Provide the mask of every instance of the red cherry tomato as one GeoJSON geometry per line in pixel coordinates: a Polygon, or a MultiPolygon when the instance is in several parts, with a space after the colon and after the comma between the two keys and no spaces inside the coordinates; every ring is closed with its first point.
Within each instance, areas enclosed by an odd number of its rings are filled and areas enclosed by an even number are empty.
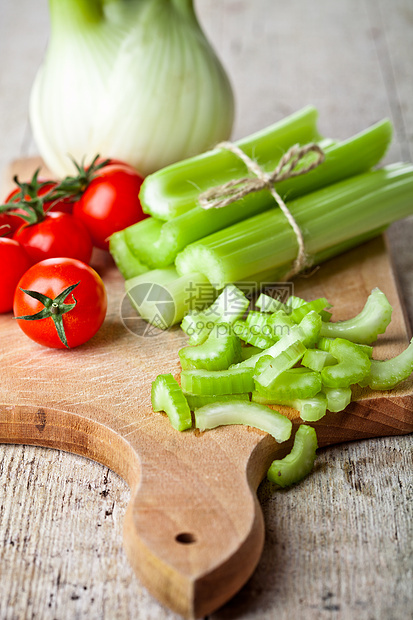
{"type": "MultiPolygon", "coordinates": [[[[20,227],[21,227],[24,221],[22,218],[15,214],[1,213],[0,216],[0,236],[5,236],[12,237],[15,231],[20,227]]],[[[72,214],[74,201],[69,198],[62,198],[62,199],[51,201],[46,201],[44,204],[44,211],[57,211],[72,214]]],[[[57,182],[49,181],[39,189],[38,193],[39,197],[44,195],[57,186],[57,182]]],[[[5,203],[16,202],[16,196],[20,190],[17,186],[13,191],[10,192],[5,201],[5,203]]],[[[24,210],[20,209],[21,214],[25,214],[24,210]]],[[[26,199],[31,198],[26,195],[26,199]]],[[[42,182],[40,178],[38,182],[42,182]]]]}
{"type": "Polygon", "coordinates": [[[13,238],[21,244],[35,263],[48,258],[63,257],[74,258],[86,263],[90,260],[93,248],[89,233],[82,221],[67,213],[51,212],[46,214],[43,220],[35,224],[24,224],[14,233],[13,238]]]}
{"type": "Polygon", "coordinates": [[[108,241],[110,235],[148,217],[143,213],[139,198],[139,192],[143,179],[130,166],[121,164],[110,164],[98,170],[95,177],[88,186],[80,199],[74,206],[73,214],[84,222],[89,231],[94,245],[107,250],[109,246],[108,241]]]}
{"type": "MultiPolygon", "coordinates": [[[[68,287],[78,284],[65,299],[60,301],[58,311],[52,314],[60,316],[69,348],[78,346],[86,342],[95,335],[100,328],[105,318],[107,307],[107,299],[105,287],[99,275],[89,266],[77,260],[65,258],[43,260],[32,266],[19,281],[14,298],[14,317],[33,315],[44,310],[45,305],[20,289],[38,292],[54,301],[68,287]],[[63,311],[74,304],[68,312],[63,311]]],[[[17,319],[17,323],[29,338],[42,345],[54,348],[65,348],[65,345],[60,338],[53,317],[49,317],[36,320],[17,319]]]]}
{"type": "Polygon", "coordinates": [[[13,308],[13,300],[15,291],[18,283],[23,274],[29,269],[32,264],[31,260],[22,246],[16,241],[5,237],[0,239],[0,265],[2,265],[0,272],[0,313],[10,312],[13,308]]]}

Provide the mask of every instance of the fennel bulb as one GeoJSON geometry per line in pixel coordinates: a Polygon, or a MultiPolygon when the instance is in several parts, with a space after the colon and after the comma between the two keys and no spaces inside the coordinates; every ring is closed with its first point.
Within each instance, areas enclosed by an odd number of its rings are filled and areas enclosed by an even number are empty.
{"type": "Polygon", "coordinates": [[[133,166],[143,176],[172,163],[200,153],[229,137],[233,125],[234,104],[231,86],[223,68],[200,27],[193,8],[193,0],[49,0],[51,35],[46,55],[33,84],[30,101],[30,119],[36,145],[46,164],[55,175],[62,177],[73,172],[72,160],[90,162],[96,154],[122,160],[133,166]]]}

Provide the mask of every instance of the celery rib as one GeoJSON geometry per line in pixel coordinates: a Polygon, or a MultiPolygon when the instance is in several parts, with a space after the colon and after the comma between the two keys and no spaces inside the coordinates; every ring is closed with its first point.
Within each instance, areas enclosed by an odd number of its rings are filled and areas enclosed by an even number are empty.
{"type": "Polygon", "coordinates": [[[384,390],[392,389],[410,376],[413,371],[413,338],[409,345],[402,353],[395,357],[384,361],[378,360],[372,360],[370,371],[366,378],[358,382],[364,387],[368,385],[371,389],[384,390]]]}

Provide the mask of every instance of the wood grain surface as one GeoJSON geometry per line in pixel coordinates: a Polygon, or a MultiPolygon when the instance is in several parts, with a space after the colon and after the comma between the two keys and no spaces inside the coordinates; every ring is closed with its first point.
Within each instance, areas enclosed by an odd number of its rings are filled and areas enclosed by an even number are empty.
{"type": "MultiPolygon", "coordinates": [[[[255,574],[239,595],[213,616],[260,618],[284,617],[405,618],[412,610],[411,587],[411,437],[363,442],[321,451],[317,473],[293,490],[273,494],[267,483],[260,486],[259,497],[264,510],[267,537],[262,558],[255,574]]],[[[395,141],[387,159],[411,158],[412,85],[408,49],[412,49],[410,5],[406,2],[314,2],[309,9],[301,2],[291,2],[287,9],[277,2],[234,2],[199,2],[199,12],[233,76],[240,105],[235,133],[241,136],[309,102],[319,105],[324,132],[344,137],[385,115],[392,116],[396,129],[395,141]]],[[[43,449],[2,447],[0,528],[3,534],[0,591],[1,618],[130,618],[171,618],[175,615],[158,605],[134,579],[121,549],[120,522],[128,500],[128,490],[114,474],[88,461],[43,449]]],[[[45,44],[47,21],[41,11],[35,12],[23,0],[18,12],[25,8],[25,40],[16,47],[21,26],[12,2],[2,2],[0,24],[3,29],[1,59],[8,48],[15,50],[11,66],[1,65],[1,130],[4,163],[17,155],[35,152],[24,125],[27,90],[19,65],[29,78],[45,44]]],[[[389,234],[408,309],[411,317],[411,222],[396,225],[389,234]]]]}

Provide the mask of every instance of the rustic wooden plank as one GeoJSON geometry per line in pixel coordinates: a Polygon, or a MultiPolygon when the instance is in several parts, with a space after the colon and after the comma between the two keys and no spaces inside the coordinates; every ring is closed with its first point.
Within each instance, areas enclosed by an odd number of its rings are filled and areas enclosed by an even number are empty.
{"type": "MultiPolygon", "coordinates": [[[[268,540],[257,573],[234,602],[221,612],[228,617],[296,617],[385,618],[406,617],[411,609],[409,542],[412,538],[408,480],[409,464],[405,459],[411,438],[370,441],[322,451],[321,459],[328,454],[329,467],[306,481],[317,487],[314,493],[280,492],[269,502],[264,485],[260,491],[267,522],[268,540]],[[362,469],[361,479],[377,493],[374,502],[345,481],[345,465],[348,459],[360,466],[363,458],[374,458],[373,464],[362,469]],[[285,543],[277,532],[287,523],[283,531],[304,532],[305,536],[285,543]],[[323,553],[314,553],[314,541],[323,553]],[[317,497],[317,501],[306,503],[307,497],[317,497]],[[279,572],[288,563],[288,573],[279,572]]],[[[311,101],[321,109],[324,132],[344,137],[387,114],[396,122],[394,103],[389,106],[389,66],[393,67],[397,90],[396,99],[403,114],[405,132],[399,130],[387,160],[394,161],[404,154],[403,139],[412,148],[411,58],[413,54],[411,19],[412,9],[409,0],[382,1],[379,32],[386,33],[390,62],[384,62],[372,35],[378,0],[334,2],[315,0],[311,4],[293,0],[287,4],[266,0],[249,3],[244,0],[198,0],[199,11],[232,73],[239,103],[235,135],[243,135],[311,101]]],[[[8,493],[10,482],[4,467],[1,473],[1,541],[3,537],[5,513],[22,540],[29,535],[34,551],[27,563],[19,545],[1,546],[11,560],[6,576],[0,563],[0,615],[6,619],[35,616],[45,618],[71,617],[106,618],[173,618],[141,589],[128,581],[128,565],[122,564],[122,580],[105,570],[113,567],[112,557],[122,555],[120,536],[116,541],[109,527],[103,539],[115,547],[105,548],[100,574],[88,545],[101,531],[90,511],[79,511],[77,532],[68,528],[74,511],[64,494],[68,478],[57,471],[74,469],[79,461],[78,479],[90,481],[97,513],[105,508],[105,500],[99,495],[105,468],[64,454],[51,466],[56,476],[50,484],[53,494],[43,499],[35,497],[35,489],[46,486],[47,475],[44,470],[44,449],[25,448],[29,461],[34,460],[27,482],[30,490],[19,506],[8,493]],[[65,545],[53,557],[47,529],[40,521],[50,503],[63,519],[47,523],[55,524],[55,546],[69,533],[80,541],[73,554],[64,555],[65,545]],[[66,575],[67,584],[54,607],[48,608],[48,594],[55,593],[59,570],[66,575]],[[95,601],[83,596],[72,601],[70,587],[80,591],[85,583],[96,595],[95,601]],[[13,605],[4,611],[1,606],[18,579],[13,605]],[[20,513],[31,515],[30,522],[19,526],[20,513]]],[[[0,4],[0,57],[8,60],[0,64],[0,156],[3,162],[34,149],[23,137],[26,112],[22,103],[27,95],[31,71],[43,51],[46,34],[45,2],[3,0],[0,4]]],[[[411,241],[412,222],[393,227],[391,236],[411,318],[413,309],[411,241]]],[[[113,474],[110,492],[116,496],[115,510],[125,511],[129,491],[113,474]]],[[[0,446],[7,468],[20,467],[23,453],[22,447],[0,446]]],[[[74,497],[82,498],[84,483],[71,483],[74,497]]]]}

